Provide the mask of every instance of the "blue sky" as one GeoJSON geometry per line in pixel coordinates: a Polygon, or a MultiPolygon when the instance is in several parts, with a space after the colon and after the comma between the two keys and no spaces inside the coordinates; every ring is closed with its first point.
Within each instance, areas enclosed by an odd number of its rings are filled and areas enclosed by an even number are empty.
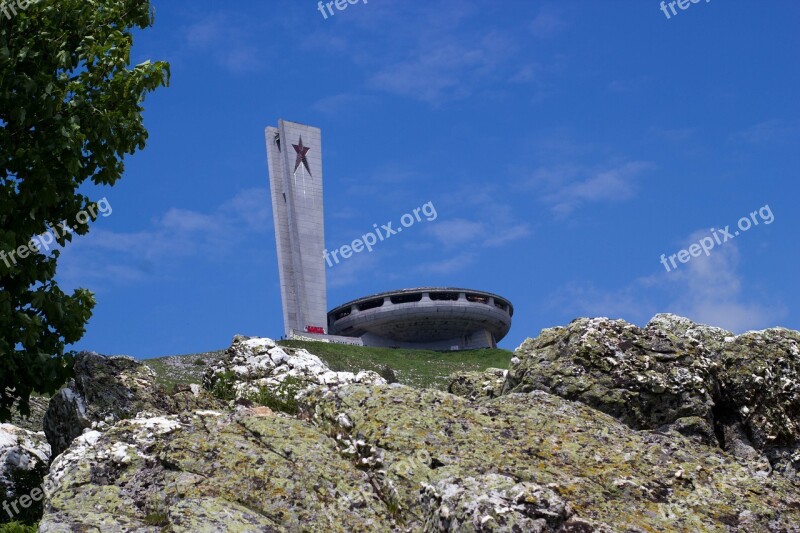
{"type": "Polygon", "coordinates": [[[69,245],[59,262],[62,288],[87,287],[99,301],[85,337],[75,348],[143,357],[221,349],[237,334],[279,337],[283,329],[263,130],[281,118],[319,126],[323,133],[327,245],[333,249],[430,201],[439,215],[328,270],[329,308],[360,296],[391,289],[432,285],[461,286],[500,293],[515,304],[514,325],[501,346],[513,349],[527,337],[580,316],[610,316],[643,325],[657,312],[672,312],[738,331],[779,325],[800,330],[798,271],[800,136],[799,2],[790,0],[762,3],[740,0],[701,2],[667,19],[656,0],[568,1],[369,0],[324,18],[311,0],[248,2],[155,0],[155,27],[136,35],[133,61],[166,60],[172,64],[172,84],[146,99],[147,149],[128,160],[124,180],[95,194],[107,197],[114,214],[96,221],[89,235],[69,245]],[[757,226],[668,272],[659,261],[729,225],[767,205],[774,220],[757,226]]]}

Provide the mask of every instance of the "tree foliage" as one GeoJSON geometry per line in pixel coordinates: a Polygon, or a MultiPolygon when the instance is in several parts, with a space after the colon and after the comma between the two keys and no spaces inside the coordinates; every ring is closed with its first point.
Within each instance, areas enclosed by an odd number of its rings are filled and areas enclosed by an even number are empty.
{"type": "MultiPolygon", "coordinates": [[[[28,245],[32,238],[65,221],[72,225],[80,211],[92,212],[96,204],[78,189],[84,184],[113,185],[124,173],[124,156],[143,148],[148,135],[142,119],[144,95],[169,83],[169,65],[162,62],[145,62],[132,67],[130,57],[134,31],[152,26],[153,15],[149,0],[37,0],[24,7],[26,0],[18,0],[12,18],[0,13],[0,252],[9,252],[28,245]]],[[[92,293],[82,288],[66,295],[55,281],[59,251],[40,251],[12,262],[0,260],[0,420],[8,420],[15,403],[22,415],[28,415],[30,393],[53,393],[71,375],[71,357],[65,348],[82,337],[95,303],[92,293]]],[[[81,224],[74,231],[75,236],[87,234],[91,224],[81,224]]],[[[73,238],[68,234],[56,238],[61,247],[73,238]]]]}

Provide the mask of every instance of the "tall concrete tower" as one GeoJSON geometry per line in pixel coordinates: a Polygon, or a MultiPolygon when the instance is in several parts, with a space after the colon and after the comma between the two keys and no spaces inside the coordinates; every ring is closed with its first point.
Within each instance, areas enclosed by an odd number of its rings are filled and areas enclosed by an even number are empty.
{"type": "Polygon", "coordinates": [[[304,333],[320,334],[327,333],[326,273],[324,261],[324,226],[321,131],[317,128],[280,119],[277,127],[266,127],[266,138],[268,161],[285,329],[287,337],[304,333]]]}

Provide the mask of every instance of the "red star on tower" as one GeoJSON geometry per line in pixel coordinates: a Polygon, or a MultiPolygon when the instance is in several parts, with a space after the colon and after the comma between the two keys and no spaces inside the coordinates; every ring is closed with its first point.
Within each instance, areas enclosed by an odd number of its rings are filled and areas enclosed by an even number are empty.
{"type": "Polygon", "coordinates": [[[309,147],[305,147],[303,144],[302,136],[300,136],[298,145],[292,145],[295,150],[297,154],[295,169],[294,168],[295,172],[301,163],[305,166],[310,176],[311,174],[309,164],[306,158],[306,155],[310,149],[309,147]]]}

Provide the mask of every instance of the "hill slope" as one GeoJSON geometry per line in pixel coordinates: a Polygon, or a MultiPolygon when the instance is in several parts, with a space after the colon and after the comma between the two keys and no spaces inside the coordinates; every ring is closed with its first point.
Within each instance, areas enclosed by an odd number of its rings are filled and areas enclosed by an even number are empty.
{"type": "MultiPolygon", "coordinates": [[[[448,383],[447,377],[452,373],[466,371],[482,371],[488,368],[507,368],[514,353],[501,349],[489,349],[453,352],[448,352],[351,346],[307,341],[282,341],[277,344],[295,348],[304,348],[321,358],[329,368],[335,371],[357,372],[361,370],[373,370],[388,380],[419,388],[431,388],[446,390],[448,383]]],[[[201,383],[204,370],[222,357],[224,350],[204,353],[150,359],[143,362],[156,372],[160,384],[170,387],[176,384],[201,383]]]]}

